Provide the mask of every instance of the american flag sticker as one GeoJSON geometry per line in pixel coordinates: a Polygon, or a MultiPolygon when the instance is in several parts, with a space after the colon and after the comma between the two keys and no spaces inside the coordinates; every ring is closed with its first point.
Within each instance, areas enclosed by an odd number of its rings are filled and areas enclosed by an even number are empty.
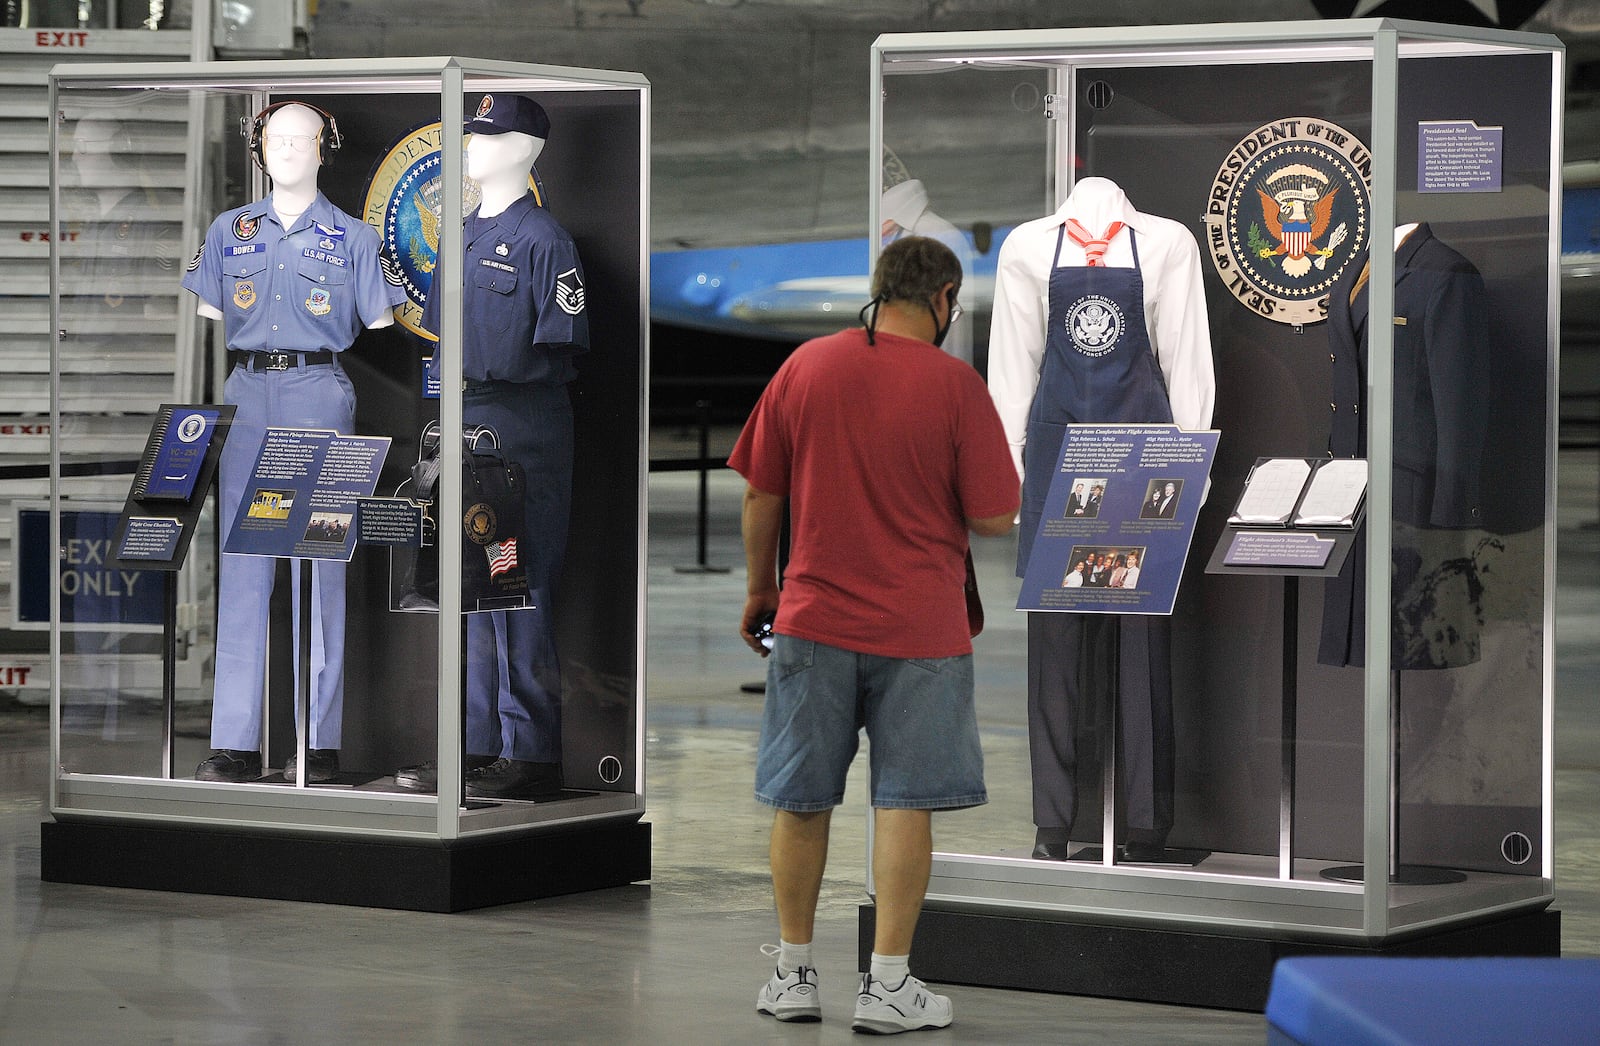
{"type": "Polygon", "coordinates": [[[502,541],[489,544],[485,548],[491,577],[497,576],[518,567],[516,538],[508,538],[502,541]]]}

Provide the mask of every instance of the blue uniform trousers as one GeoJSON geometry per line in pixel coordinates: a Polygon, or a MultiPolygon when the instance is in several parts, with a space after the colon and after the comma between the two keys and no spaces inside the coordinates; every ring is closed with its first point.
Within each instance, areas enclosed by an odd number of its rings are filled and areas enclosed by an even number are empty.
{"type": "MultiPolygon", "coordinates": [[[[225,382],[225,402],[238,406],[220,461],[220,512],[223,540],[230,531],[268,426],[354,431],[355,387],[337,364],[321,364],[280,371],[251,371],[236,365],[225,382]]],[[[220,556],[216,661],[211,744],[215,749],[259,750],[262,734],[262,689],[266,665],[268,614],[276,562],[275,558],[226,554],[220,556]]],[[[319,561],[313,565],[310,720],[309,748],[335,749],[341,747],[346,567],[342,562],[319,561]]],[[[299,560],[292,561],[295,649],[299,651],[299,560]]],[[[299,658],[293,658],[298,686],[299,658]]]]}
{"type": "Polygon", "coordinates": [[[466,751],[471,754],[553,763],[561,762],[561,675],[554,634],[553,601],[565,554],[570,511],[574,444],[572,411],[567,386],[495,382],[469,382],[463,394],[464,421],[467,426],[487,425],[494,430],[508,459],[522,465],[527,475],[524,533],[519,543],[527,569],[533,609],[469,614],[466,629],[466,751]]]}

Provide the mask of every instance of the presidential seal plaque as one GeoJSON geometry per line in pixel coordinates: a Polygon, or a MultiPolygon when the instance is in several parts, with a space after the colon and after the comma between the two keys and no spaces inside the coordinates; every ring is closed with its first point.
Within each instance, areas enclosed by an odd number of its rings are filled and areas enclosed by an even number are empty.
{"type": "Polygon", "coordinates": [[[1363,143],[1347,130],[1328,121],[1310,117],[1290,117],[1265,124],[1245,136],[1222,160],[1207,197],[1207,251],[1225,286],[1238,302],[1268,320],[1298,326],[1327,319],[1329,290],[1368,243],[1372,156],[1363,143]]]}

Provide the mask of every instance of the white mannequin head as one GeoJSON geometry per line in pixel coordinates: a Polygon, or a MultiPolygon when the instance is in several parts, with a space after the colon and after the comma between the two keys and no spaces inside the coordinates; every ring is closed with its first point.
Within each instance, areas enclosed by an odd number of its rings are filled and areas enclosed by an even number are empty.
{"type": "Polygon", "coordinates": [[[466,175],[479,184],[482,194],[481,215],[492,216],[529,191],[528,176],[546,141],[521,132],[507,132],[499,134],[475,133],[469,140],[466,151],[466,175]]]}
{"type": "Polygon", "coordinates": [[[261,146],[265,170],[272,181],[275,191],[301,192],[315,187],[319,168],[322,162],[321,154],[324,125],[322,117],[306,106],[292,103],[272,112],[261,132],[261,146]]]}
{"type": "MultiPolygon", "coordinates": [[[[90,116],[78,121],[73,131],[71,162],[84,185],[97,185],[100,178],[118,175],[124,165],[131,161],[131,143],[126,129],[121,122],[108,118],[90,116]]],[[[123,179],[117,178],[119,185],[123,179]]]]}
{"type": "Polygon", "coordinates": [[[467,145],[467,176],[481,183],[499,177],[513,176],[524,180],[544,147],[545,141],[520,132],[507,132],[500,134],[472,134],[467,145]]]}

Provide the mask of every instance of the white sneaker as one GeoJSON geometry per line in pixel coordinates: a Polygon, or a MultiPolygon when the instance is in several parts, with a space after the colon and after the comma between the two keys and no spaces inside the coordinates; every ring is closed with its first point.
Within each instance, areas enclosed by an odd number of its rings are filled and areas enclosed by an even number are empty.
{"type": "Polygon", "coordinates": [[[787,975],[776,968],[770,981],[759,991],[756,1010],[785,1022],[815,1022],[821,1020],[817,974],[814,968],[804,966],[787,975]]]}
{"type": "Polygon", "coordinates": [[[949,998],[934,993],[917,977],[908,975],[900,985],[892,990],[868,974],[863,974],[852,1026],[854,1031],[881,1034],[893,1034],[907,1031],[948,1027],[953,1021],[953,1010],[949,998]]]}

